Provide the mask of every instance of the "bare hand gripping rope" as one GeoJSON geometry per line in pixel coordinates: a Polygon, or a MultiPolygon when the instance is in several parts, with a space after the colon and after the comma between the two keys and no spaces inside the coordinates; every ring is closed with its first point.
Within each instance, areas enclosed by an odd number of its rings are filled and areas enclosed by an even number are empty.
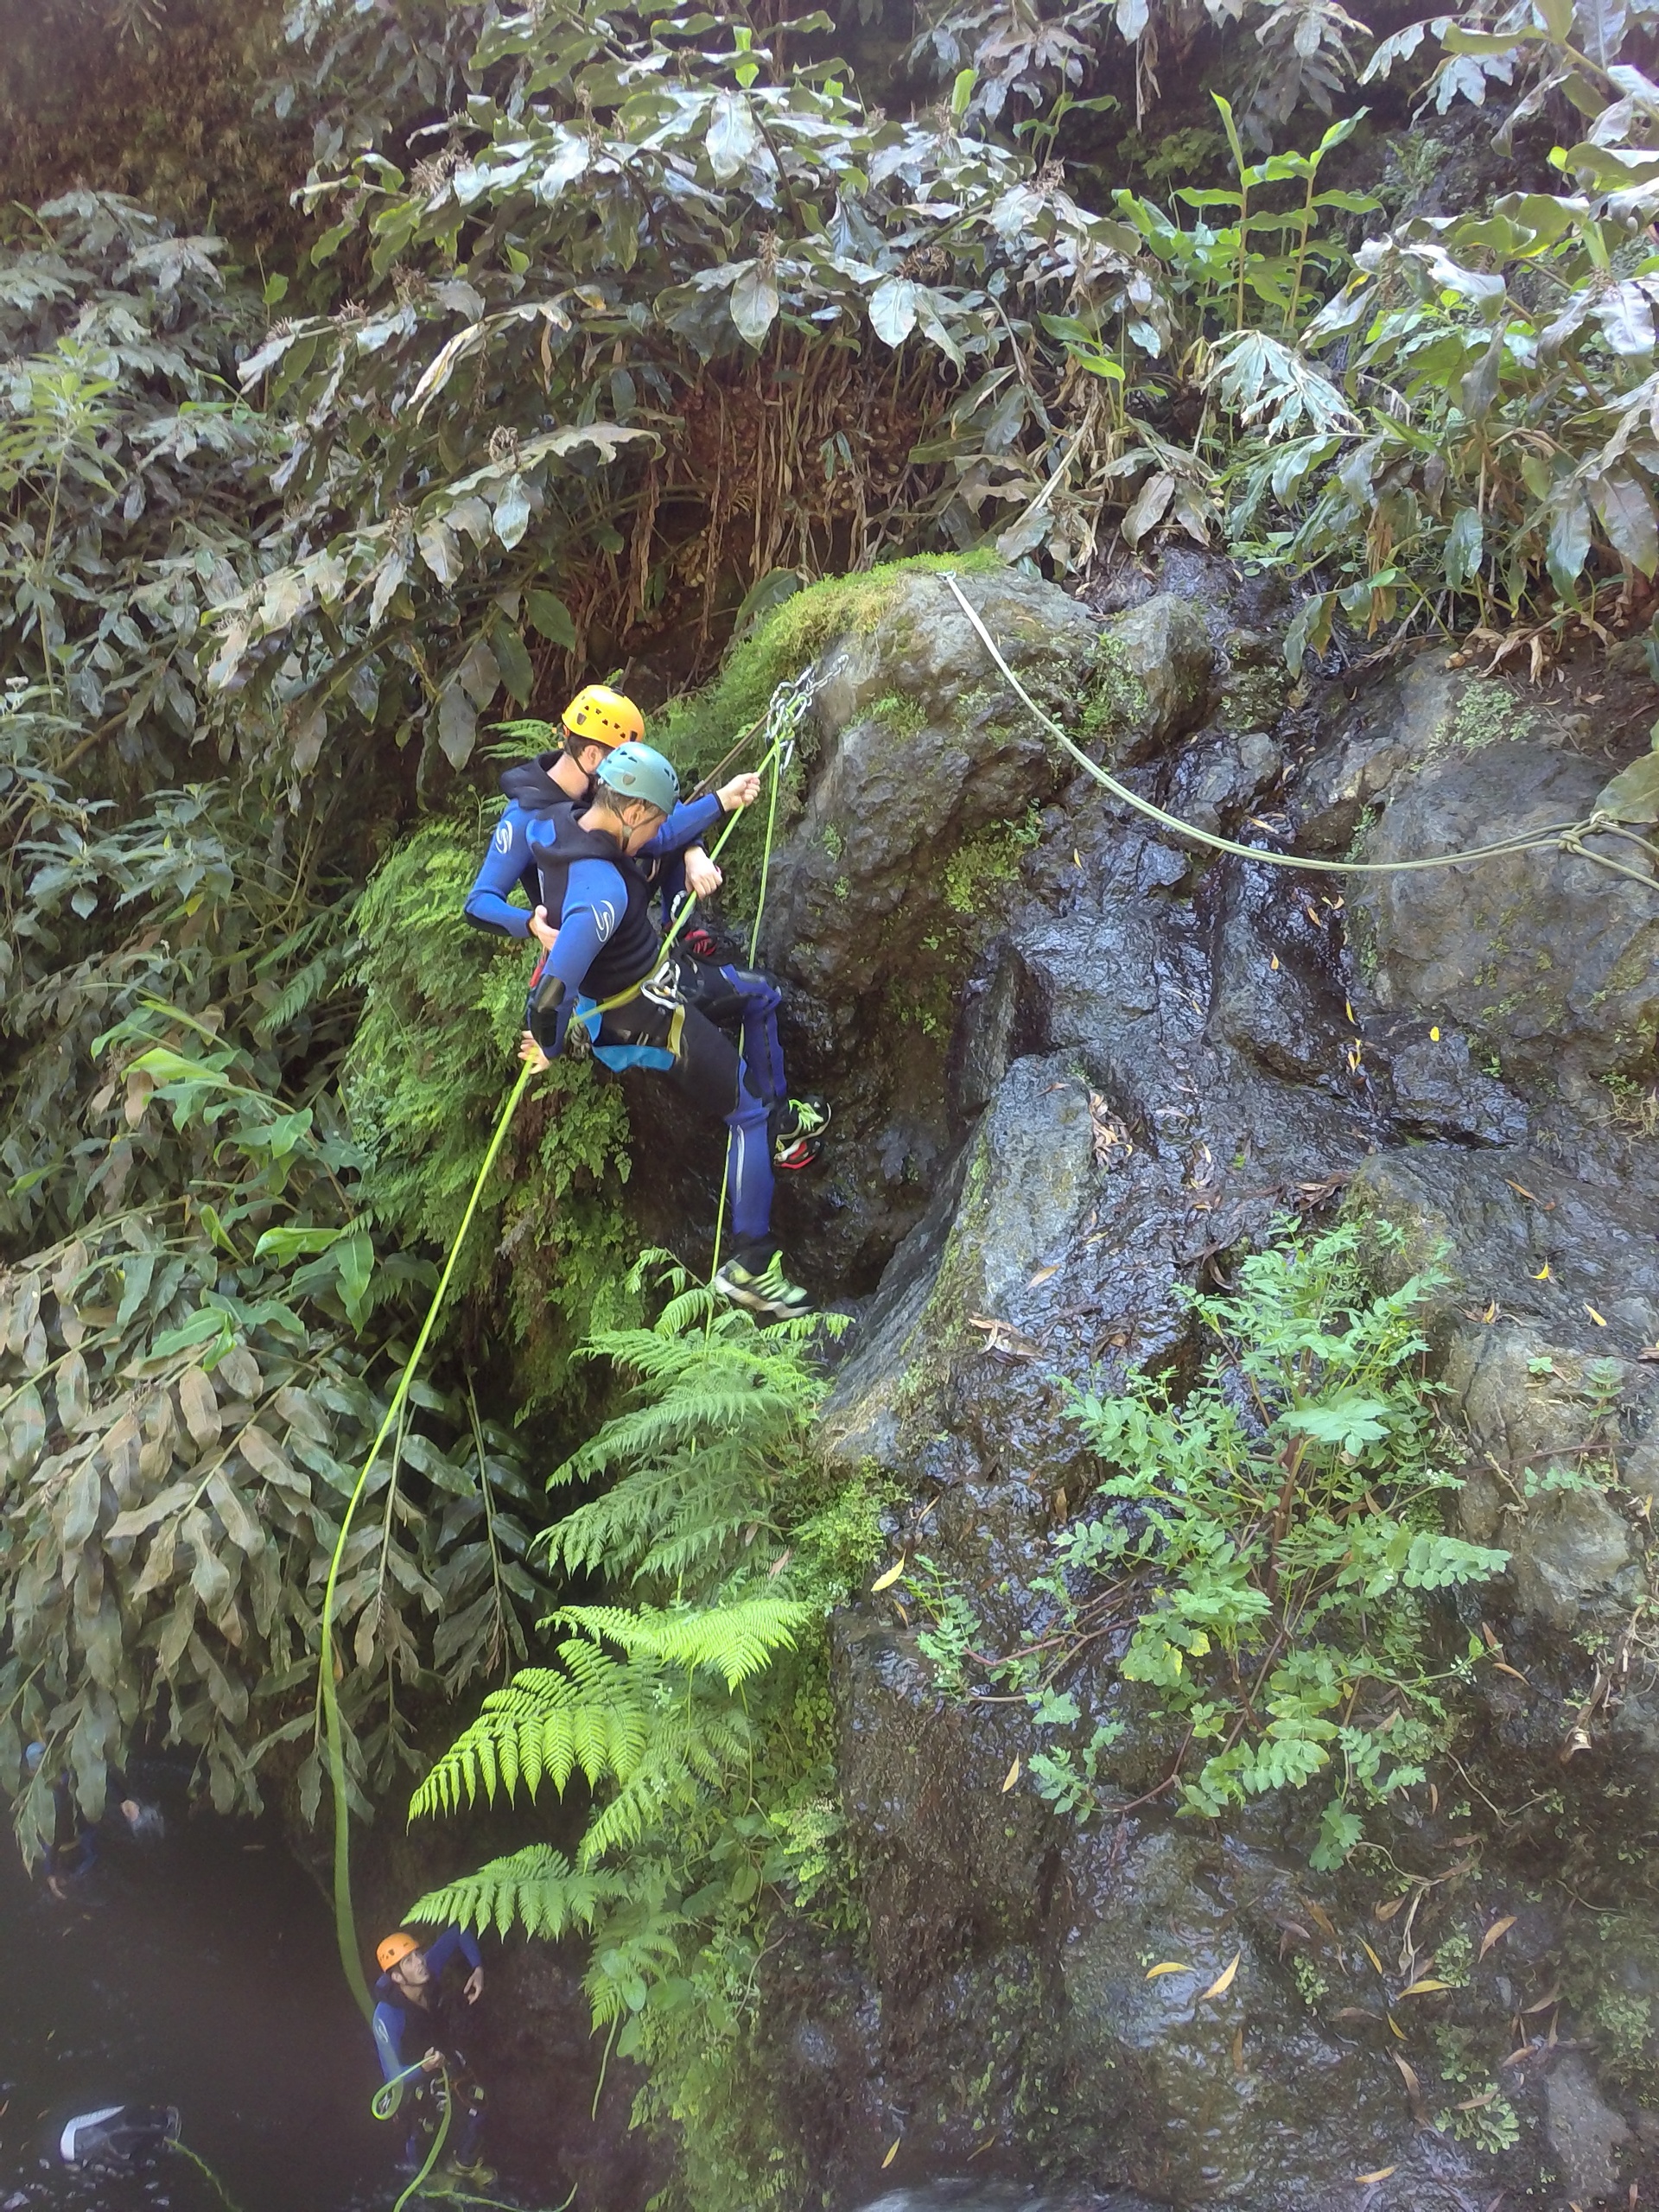
{"type": "Polygon", "coordinates": [[[1599,812],[1576,823],[1550,825],[1459,852],[1389,862],[1337,861],[1245,845],[1194,826],[1141,796],[1090,759],[1058,723],[1034,702],[1013,671],[951,571],[939,573],[999,671],[1031,715],[1095,781],[1129,806],[1180,836],[1252,861],[1295,869],[1343,874],[1393,874],[1433,869],[1533,850],[1560,849],[1599,864],[1651,890],[1659,890],[1659,879],[1586,847],[1582,840],[1590,834],[1618,835],[1651,854],[1656,849],[1611,816],[1599,812]]]}
{"type": "MultiPolygon", "coordinates": [[[[365,2019],[374,2009],[359,1951],[350,1882],[350,1802],[334,1661],[337,1594],[341,1566],[355,1516],[380,1452],[402,1413],[454,1278],[462,1248],[518,1104],[537,1070],[524,1066],[500,1111],[423,1324],[351,1493],[332,1557],[322,1604],[317,1699],[322,1719],[334,1810],[333,1883],[337,1940],[346,1980],[365,2019]]],[[[773,768],[792,751],[800,720],[817,685],[810,670],[775,690],[764,723],[772,741],[758,766],[760,772],[773,768]]],[[[696,901],[688,895],[661,945],[664,956],[690,920],[696,901]]],[[[719,855],[743,816],[741,808],[733,813],[710,850],[710,858],[719,855]]],[[[766,851],[769,861],[777,799],[775,773],[766,851]]]]}

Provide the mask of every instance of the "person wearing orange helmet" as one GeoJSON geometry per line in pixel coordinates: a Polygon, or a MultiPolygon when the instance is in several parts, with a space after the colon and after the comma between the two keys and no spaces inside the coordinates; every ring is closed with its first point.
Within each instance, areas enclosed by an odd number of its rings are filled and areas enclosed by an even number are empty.
{"type": "Polygon", "coordinates": [[[473,2041],[467,2014],[483,1992],[484,1974],[476,1939],[466,1928],[451,1927],[427,1945],[404,1929],[386,1936],[377,1947],[378,1980],[372,2028],[385,2082],[403,2080],[413,2109],[404,2161],[411,2170],[423,2164],[428,2145],[448,2108],[454,2132],[448,2146],[454,2171],[480,2184],[493,2177],[478,2156],[486,2095],[474,2072],[467,2048],[473,2041]],[[447,1971],[459,1957],[470,1971],[458,1989],[447,1971]]]}
{"type": "MultiPolygon", "coordinates": [[[[507,801],[464,907],[465,915],[474,925],[522,941],[529,933],[530,915],[538,900],[536,871],[528,842],[529,823],[559,804],[586,803],[598,766],[618,744],[644,740],[645,720],[634,702],[605,684],[588,684],[570,701],[562,717],[565,734],[561,746],[506,769],[499,780],[507,801]],[[511,894],[522,887],[529,906],[514,905],[511,894]]],[[[723,815],[758,797],[759,778],[740,774],[715,793],[677,809],[641,855],[648,868],[655,862],[665,906],[688,890],[702,899],[718,888],[722,876],[699,842],[723,815]]]]}

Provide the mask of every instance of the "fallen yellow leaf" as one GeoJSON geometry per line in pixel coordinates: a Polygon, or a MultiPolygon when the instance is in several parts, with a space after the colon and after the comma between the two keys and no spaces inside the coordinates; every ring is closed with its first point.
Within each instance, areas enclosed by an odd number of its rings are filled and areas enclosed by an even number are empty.
{"type": "Polygon", "coordinates": [[[1021,1769],[1020,1758],[1016,1755],[1008,1770],[1001,1787],[1001,1790],[1004,1795],[1014,1788],[1019,1778],[1021,1769]]]}
{"type": "Polygon", "coordinates": [[[1276,954],[1270,957],[1270,970],[1276,971],[1280,970],[1281,963],[1276,954]]]}
{"type": "Polygon", "coordinates": [[[1378,1923],[1385,1923],[1393,1918],[1404,1905],[1407,1900],[1403,1894],[1379,1904],[1373,1910],[1373,1916],[1378,1923]]]}
{"type": "Polygon", "coordinates": [[[876,1594],[890,1587],[899,1581],[905,1572],[906,1561],[902,1557],[871,1586],[871,1594],[876,1594]]]}
{"type": "Polygon", "coordinates": [[[1605,1318],[1592,1306],[1586,1302],[1583,1308],[1596,1325],[1602,1327],[1609,1325],[1605,1318]]]}
{"type": "Polygon", "coordinates": [[[1410,2094],[1414,2097],[1421,2093],[1421,2082],[1414,2070],[1403,2056],[1395,2053],[1393,2059],[1410,2094]]]}
{"type": "Polygon", "coordinates": [[[1404,2041],[1408,2039],[1403,2031],[1399,2028],[1391,2013],[1386,2015],[1390,2031],[1398,2040],[1404,2041]]]}
{"type": "Polygon", "coordinates": [[[1508,1915],[1495,1922],[1485,1932],[1479,1947],[1478,1957],[1484,1958],[1493,1946],[1516,1924],[1516,1915],[1508,1915]]]}
{"type": "Polygon", "coordinates": [[[1222,1996],[1231,1986],[1242,1959],[1242,1949],[1236,1953],[1230,1963],[1208,1988],[1201,1993],[1198,2001],[1205,2001],[1222,1996]]]}
{"type": "Polygon", "coordinates": [[[1550,1267],[1547,1259],[1541,1268],[1531,1279],[1541,1281],[1551,1280],[1550,1267]]]}
{"type": "Polygon", "coordinates": [[[1338,1941],[1338,1931],[1327,1911],[1315,1901],[1309,1899],[1306,1901],[1306,1908],[1318,1928],[1332,1942],[1338,1941]]]}
{"type": "Polygon", "coordinates": [[[1073,861],[1074,866],[1080,869],[1083,864],[1081,860],[1080,850],[1074,847],[1073,861]]]}
{"type": "Polygon", "coordinates": [[[882,2170],[891,2165],[897,2155],[903,2138],[896,2139],[887,2152],[881,2163],[882,2170]]]}
{"type": "Polygon", "coordinates": [[[1413,1983],[1400,1993],[1401,1999],[1427,1993],[1436,1993],[1446,1991],[1453,1985],[1433,1977],[1427,1977],[1413,1983]]]}
{"type": "Polygon", "coordinates": [[[1392,2164],[1356,2176],[1357,2184],[1363,2186],[1380,2183],[1393,2175],[1396,2170],[1395,2165],[1392,2164]]]}
{"type": "Polygon", "coordinates": [[[1344,1001],[1346,1014],[1351,1024],[1357,1027],[1351,1001],[1344,1001]]]}
{"type": "Polygon", "coordinates": [[[1440,1040],[1440,1031],[1437,1025],[1430,1028],[1429,1033],[1430,1040],[1437,1042],[1440,1040]]]}
{"type": "Polygon", "coordinates": [[[1504,1662],[1494,1660],[1492,1663],[1494,1669],[1503,1673],[1529,1687],[1529,1683],[1524,1675],[1504,1662]]]}
{"type": "Polygon", "coordinates": [[[1146,1973],[1145,1979],[1148,1980],[1173,1974],[1195,1972],[1191,1966],[1182,1962],[1167,1961],[1158,1964],[1146,1973]]]}
{"type": "Polygon", "coordinates": [[[1482,1317],[1486,1323],[1494,1322],[1497,1318],[1499,1310],[1497,1301],[1493,1300],[1489,1303],[1482,1317]]]}
{"type": "Polygon", "coordinates": [[[1046,1266],[1037,1270],[1030,1279],[1027,1287],[1032,1288],[1052,1278],[1058,1270],[1058,1263],[1046,1266]]]}
{"type": "Polygon", "coordinates": [[[1384,1969],[1378,1955],[1364,1940],[1361,1938],[1361,1945],[1370,1961],[1377,1973],[1381,1974],[1384,1973],[1384,1969]]]}

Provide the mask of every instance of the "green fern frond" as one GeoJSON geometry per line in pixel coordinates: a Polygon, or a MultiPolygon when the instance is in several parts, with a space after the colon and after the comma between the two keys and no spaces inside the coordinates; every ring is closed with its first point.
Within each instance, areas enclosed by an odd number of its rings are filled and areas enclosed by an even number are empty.
{"type": "Polygon", "coordinates": [[[575,1929],[591,1932],[602,1912],[629,1899],[632,1886],[626,1874],[590,1868],[574,1869],[561,1853],[546,1845],[533,1845],[509,1856],[493,1860],[474,1872],[421,1897],[403,1916],[409,1922],[466,1926],[481,1933],[491,1929],[505,1936],[516,1925],[527,1935],[556,1941],[575,1929]]]}
{"type": "Polygon", "coordinates": [[[810,1605],[783,1598],[762,1597],[698,1608],[657,1609],[591,1605],[562,1608],[551,1618],[615,1642],[632,1658],[645,1656],[694,1672],[704,1669],[719,1672],[729,1690],[766,1669],[776,1650],[794,1648],[796,1632],[812,1617],[810,1605]]]}
{"type": "Polygon", "coordinates": [[[756,1522],[753,1487],[744,1465],[733,1465],[721,1454],[710,1453],[702,1469],[677,1465],[627,1475],[607,1492],[577,1509],[537,1539],[546,1549],[550,1564],[573,1574],[603,1569],[612,1575],[658,1573],[675,1579],[756,1522]]]}
{"type": "Polygon", "coordinates": [[[499,1789],[512,1801],[521,1785],[533,1799],[544,1778],[562,1795],[578,1768],[592,1787],[608,1777],[625,1783],[641,1763],[651,1736],[659,1670],[649,1664],[619,1663],[593,1643],[571,1639],[559,1649],[567,1671],[545,1669],[522,1669],[505,1690],[489,1694],[477,1719],[438,1760],[411,1800],[410,1814],[454,1813],[482,1794],[492,1803],[499,1789]]]}

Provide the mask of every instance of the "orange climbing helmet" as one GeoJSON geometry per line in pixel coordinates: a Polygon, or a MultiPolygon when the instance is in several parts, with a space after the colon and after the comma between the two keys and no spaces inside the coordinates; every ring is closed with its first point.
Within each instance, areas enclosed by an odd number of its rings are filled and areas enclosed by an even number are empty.
{"type": "Polygon", "coordinates": [[[383,1972],[390,1972],[403,1961],[422,1948],[417,1940],[405,1931],[399,1931],[388,1936],[379,1942],[376,1955],[378,1965],[383,1972]]]}
{"type": "Polygon", "coordinates": [[[583,688],[567,706],[562,718],[565,730],[581,743],[597,743],[611,748],[627,740],[642,741],[645,735],[645,719],[633,702],[605,684],[593,683],[583,688]]]}

